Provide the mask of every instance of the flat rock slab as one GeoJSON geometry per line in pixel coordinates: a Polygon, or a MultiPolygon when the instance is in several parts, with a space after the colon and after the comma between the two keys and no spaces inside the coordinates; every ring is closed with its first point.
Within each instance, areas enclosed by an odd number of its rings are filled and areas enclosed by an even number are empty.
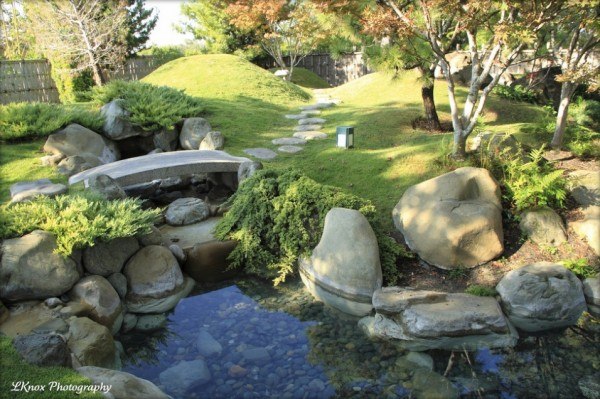
{"type": "Polygon", "coordinates": [[[317,131],[305,131],[301,132],[298,132],[294,133],[293,137],[298,138],[300,138],[308,141],[313,140],[325,139],[327,138],[327,134],[317,131]]]}
{"type": "Polygon", "coordinates": [[[306,124],[304,125],[295,126],[294,131],[316,131],[321,129],[322,127],[322,125],[309,124],[306,124]]]}
{"type": "Polygon", "coordinates": [[[285,146],[280,146],[278,149],[278,151],[286,153],[297,153],[303,150],[303,148],[301,147],[290,145],[283,145],[285,146]]]}
{"type": "Polygon", "coordinates": [[[303,111],[307,111],[318,110],[329,108],[336,104],[332,103],[334,102],[318,102],[318,103],[310,105],[302,106],[299,108],[303,111]]]}
{"type": "Polygon", "coordinates": [[[67,191],[67,187],[62,184],[56,184],[47,179],[39,179],[41,180],[19,182],[10,186],[10,191],[12,202],[19,202],[29,200],[38,195],[53,196],[65,193],[67,191]]]}
{"type": "Polygon", "coordinates": [[[283,137],[285,138],[281,138],[272,140],[273,145],[302,145],[306,144],[306,140],[300,138],[292,137],[283,137]]]}
{"type": "Polygon", "coordinates": [[[90,178],[104,173],[118,182],[122,186],[128,186],[152,181],[158,179],[163,179],[185,175],[215,172],[237,172],[241,163],[251,161],[247,158],[233,156],[223,151],[213,150],[189,150],[168,152],[146,155],[127,159],[99,166],[74,175],[69,178],[70,185],[83,181],[87,187],[90,178]]]}
{"type": "Polygon", "coordinates": [[[307,117],[306,116],[306,115],[302,113],[298,114],[289,114],[285,115],[285,117],[286,119],[299,120],[307,117]]]}
{"type": "Polygon", "coordinates": [[[214,236],[214,229],[216,225],[221,219],[221,217],[213,217],[202,222],[183,226],[176,226],[162,225],[159,229],[164,238],[174,244],[176,244],[185,251],[194,247],[194,245],[213,241],[217,240],[214,236]]]}
{"type": "Polygon", "coordinates": [[[321,111],[319,110],[305,110],[307,111],[302,111],[300,114],[307,116],[317,115],[321,114],[321,111]]]}
{"type": "Polygon", "coordinates": [[[252,148],[243,150],[243,152],[251,156],[264,160],[269,160],[274,159],[277,155],[278,154],[269,149],[265,148],[252,148]]]}
{"type": "Polygon", "coordinates": [[[569,151],[564,151],[550,150],[543,153],[543,157],[548,161],[553,162],[571,159],[574,157],[573,153],[569,151]]]}
{"type": "Polygon", "coordinates": [[[568,180],[568,187],[572,196],[579,204],[584,206],[593,205],[600,205],[600,171],[577,170],[570,173],[567,178],[568,180]]]}
{"type": "Polygon", "coordinates": [[[322,124],[326,122],[326,120],[322,118],[321,118],[312,117],[310,118],[304,118],[299,120],[298,123],[301,125],[322,124]]]}

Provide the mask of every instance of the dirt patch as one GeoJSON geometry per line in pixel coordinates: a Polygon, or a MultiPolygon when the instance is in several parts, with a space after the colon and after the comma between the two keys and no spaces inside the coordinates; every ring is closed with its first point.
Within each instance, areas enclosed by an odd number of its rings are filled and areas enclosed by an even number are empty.
{"type": "Polygon", "coordinates": [[[440,120],[441,130],[437,129],[430,129],[429,123],[427,119],[421,116],[416,118],[411,121],[411,125],[414,130],[423,130],[429,133],[434,134],[438,134],[445,133],[453,131],[453,127],[451,121],[446,121],[440,120]]]}

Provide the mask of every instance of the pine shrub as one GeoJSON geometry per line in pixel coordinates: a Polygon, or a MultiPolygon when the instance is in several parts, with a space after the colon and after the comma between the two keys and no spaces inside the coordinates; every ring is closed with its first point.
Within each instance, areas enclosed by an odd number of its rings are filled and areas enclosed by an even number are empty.
{"type": "Polygon", "coordinates": [[[19,237],[38,229],[50,232],[56,236],[57,244],[57,253],[66,256],[70,255],[74,249],[80,249],[86,246],[92,246],[97,241],[108,241],[116,238],[148,233],[154,222],[160,214],[160,210],[143,210],[139,199],[114,200],[110,201],[88,192],[83,192],[76,195],[63,195],[52,198],[39,196],[34,201],[6,205],[0,208],[0,238],[4,239],[19,237]]]}
{"type": "Polygon", "coordinates": [[[158,131],[164,129],[169,129],[183,118],[201,116],[204,109],[203,102],[198,98],[186,95],[183,91],[164,86],[155,86],[151,84],[134,81],[126,81],[114,80],[104,86],[93,88],[92,99],[97,103],[102,105],[116,99],[122,100],[120,105],[131,114],[128,121],[144,130],[149,131],[158,131]]]}
{"type": "Polygon", "coordinates": [[[277,172],[269,171],[260,171],[244,182],[232,198],[232,207],[216,227],[216,237],[223,240],[228,239],[237,240],[239,244],[230,256],[232,268],[243,268],[246,272],[268,279],[273,279],[275,285],[279,284],[296,271],[298,257],[310,255],[310,251],[318,244],[327,212],[334,207],[340,207],[358,210],[366,217],[374,228],[379,244],[384,280],[389,284],[394,284],[399,276],[395,262],[402,249],[392,239],[384,234],[375,219],[375,208],[369,201],[344,192],[340,189],[320,184],[296,171],[277,172]]]}

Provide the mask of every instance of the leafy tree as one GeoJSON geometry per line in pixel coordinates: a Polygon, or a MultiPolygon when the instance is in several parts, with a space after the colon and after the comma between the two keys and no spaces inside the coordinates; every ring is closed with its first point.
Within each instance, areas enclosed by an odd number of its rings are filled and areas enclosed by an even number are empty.
{"type": "Polygon", "coordinates": [[[158,15],[154,15],[154,9],[145,9],[145,0],[127,0],[128,5],[127,10],[127,23],[129,27],[127,34],[127,43],[128,55],[133,55],[145,48],[145,45],[149,38],[151,32],[155,27],[158,20],[158,15]]]}
{"type": "Polygon", "coordinates": [[[600,63],[593,64],[589,59],[592,54],[600,45],[600,1],[596,0],[587,1],[569,1],[558,18],[553,25],[553,32],[555,37],[562,37],[562,40],[556,42],[553,54],[557,58],[557,62],[562,68],[562,74],[556,79],[562,81],[560,101],[557,114],[556,125],[551,145],[555,148],[561,148],[565,131],[569,107],[574,94],[580,84],[588,84],[590,92],[599,89],[600,63]],[[564,52],[558,49],[565,46],[564,52]]]}
{"type": "Polygon", "coordinates": [[[23,12],[23,5],[21,0],[0,0],[0,58],[15,60],[37,58],[41,56],[35,52],[34,38],[31,31],[28,27],[27,20],[23,12]]]}

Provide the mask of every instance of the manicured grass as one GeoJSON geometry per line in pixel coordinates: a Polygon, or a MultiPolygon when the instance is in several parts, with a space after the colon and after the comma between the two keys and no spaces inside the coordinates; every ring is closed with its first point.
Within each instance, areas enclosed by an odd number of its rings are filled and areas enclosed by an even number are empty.
{"type": "MultiPolygon", "coordinates": [[[[292,80],[291,81],[295,84],[305,88],[312,88],[316,89],[325,88],[330,88],[330,85],[323,79],[313,72],[308,70],[304,68],[296,67],[293,72],[292,80]]],[[[279,68],[273,68],[269,70],[274,73],[279,68]]]]}
{"type": "Polygon", "coordinates": [[[48,178],[54,182],[65,183],[67,179],[65,176],[58,174],[55,168],[42,166],[40,162],[39,158],[44,155],[41,150],[46,139],[24,143],[8,144],[2,143],[0,146],[0,202],[8,201],[10,197],[9,187],[16,182],[48,178]]]}
{"type": "Polygon", "coordinates": [[[100,398],[104,397],[100,393],[83,392],[79,395],[72,391],[58,391],[54,388],[51,392],[49,383],[53,381],[58,382],[62,385],[90,385],[91,381],[71,369],[58,367],[38,367],[25,363],[14,349],[10,338],[0,335],[0,399],[35,398],[46,399],[91,398],[100,398]],[[45,392],[12,392],[13,384],[21,381],[29,382],[30,386],[41,385],[46,385],[45,392]]]}

